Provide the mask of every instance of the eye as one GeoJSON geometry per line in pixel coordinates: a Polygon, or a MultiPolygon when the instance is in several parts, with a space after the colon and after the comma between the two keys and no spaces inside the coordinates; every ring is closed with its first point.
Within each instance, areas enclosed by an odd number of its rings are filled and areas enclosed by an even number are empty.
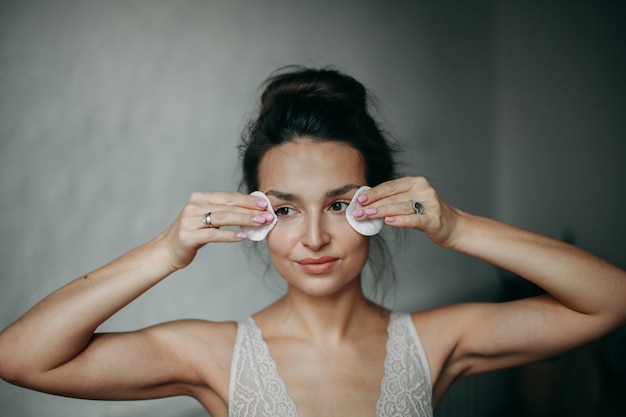
{"type": "Polygon", "coordinates": [[[333,202],[330,206],[330,211],[340,213],[345,211],[350,203],[343,201],[335,201],[337,202],[333,202]]]}
{"type": "Polygon", "coordinates": [[[275,213],[278,218],[283,217],[291,215],[295,213],[295,211],[293,208],[282,206],[284,207],[277,207],[279,208],[275,209],[275,213]]]}

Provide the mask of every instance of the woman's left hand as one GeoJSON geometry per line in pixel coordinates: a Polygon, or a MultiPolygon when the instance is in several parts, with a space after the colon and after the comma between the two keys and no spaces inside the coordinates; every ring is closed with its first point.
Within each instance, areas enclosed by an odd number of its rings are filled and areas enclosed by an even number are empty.
{"type": "Polygon", "coordinates": [[[453,247],[458,230],[461,211],[448,204],[442,199],[424,177],[405,177],[398,179],[384,182],[360,195],[359,200],[363,208],[352,213],[357,220],[364,220],[378,218],[383,218],[387,225],[395,227],[413,228],[425,232],[433,242],[442,247],[453,247]],[[414,202],[419,202],[424,208],[422,214],[418,214],[414,206],[414,202]]]}

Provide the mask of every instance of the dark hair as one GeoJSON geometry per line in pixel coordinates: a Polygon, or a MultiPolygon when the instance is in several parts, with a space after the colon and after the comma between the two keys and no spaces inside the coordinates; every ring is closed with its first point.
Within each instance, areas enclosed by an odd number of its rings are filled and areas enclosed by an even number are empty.
{"type": "MultiPolygon", "coordinates": [[[[268,150],[300,138],[344,143],[358,150],[363,162],[367,184],[372,187],[397,177],[394,155],[397,149],[395,145],[370,114],[371,96],[363,85],[352,77],[333,69],[316,69],[297,67],[285,67],[278,71],[265,82],[258,113],[248,124],[242,135],[242,140],[239,149],[242,160],[243,176],[239,190],[250,192],[258,189],[258,175],[261,159],[268,150]]],[[[392,268],[386,268],[389,251],[383,239],[377,236],[372,240],[374,253],[370,253],[370,268],[378,287],[383,281],[379,278],[390,273],[393,282],[395,275],[392,268]]]]}
{"type": "Polygon", "coordinates": [[[369,96],[364,86],[353,78],[336,70],[287,67],[292,71],[278,73],[267,80],[262,94],[259,112],[256,118],[251,121],[243,135],[240,149],[243,165],[243,185],[250,193],[258,188],[258,168],[263,155],[270,149],[296,139],[307,137],[316,140],[340,142],[350,145],[360,152],[364,164],[366,181],[371,187],[396,177],[393,146],[368,111],[369,96]]]}

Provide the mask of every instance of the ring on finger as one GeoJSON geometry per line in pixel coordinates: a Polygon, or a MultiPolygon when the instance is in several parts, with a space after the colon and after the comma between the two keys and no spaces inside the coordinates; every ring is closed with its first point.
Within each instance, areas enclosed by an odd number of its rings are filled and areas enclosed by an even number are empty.
{"type": "Polygon", "coordinates": [[[423,204],[415,200],[412,200],[412,207],[415,212],[415,214],[420,215],[422,215],[423,214],[425,209],[423,204]]]}
{"type": "Polygon", "coordinates": [[[205,227],[210,228],[214,227],[213,226],[211,223],[211,212],[206,212],[208,213],[204,214],[202,221],[205,227]]]}

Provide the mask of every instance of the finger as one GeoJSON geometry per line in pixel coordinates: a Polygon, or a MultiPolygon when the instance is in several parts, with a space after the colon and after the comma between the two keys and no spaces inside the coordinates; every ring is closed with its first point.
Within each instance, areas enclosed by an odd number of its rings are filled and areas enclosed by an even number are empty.
{"type": "MultiPolygon", "coordinates": [[[[217,228],[227,226],[253,227],[271,223],[274,219],[274,215],[268,212],[251,212],[241,213],[230,210],[209,212],[210,226],[212,228],[217,228]]],[[[203,216],[198,216],[200,219],[198,226],[203,228],[207,226],[204,221],[206,214],[201,215],[203,216]]]]}
{"type": "Polygon", "coordinates": [[[414,228],[422,230],[426,227],[426,218],[423,216],[412,214],[413,215],[408,215],[388,216],[384,217],[384,222],[388,225],[393,227],[410,228],[414,228]]]}
{"type": "Polygon", "coordinates": [[[236,192],[194,192],[190,198],[190,202],[197,206],[212,208],[215,210],[220,207],[230,207],[237,210],[239,209],[258,210],[262,211],[267,209],[268,206],[266,201],[262,198],[236,192]]]}
{"type": "Polygon", "coordinates": [[[353,216],[359,221],[375,219],[384,219],[388,217],[407,216],[423,216],[426,211],[425,209],[420,215],[414,208],[414,201],[402,201],[397,203],[374,206],[369,206],[353,212],[353,216]]]}
{"type": "Polygon", "coordinates": [[[406,177],[389,181],[380,184],[365,192],[359,196],[359,201],[364,207],[375,203],[386,204],[397,203],[401,201],[411,200],[410,193],[414,194],[428,185],[426,179],[422,177],[406,177]]]}
{"type": "Polygon", "coordinates": [[[358,201],[364,206],[369,205],[389,196],[398,194],[398,192],[404,192],[409,189],[404,182],[403,179],[397,179],[382,183],[368,190],[363,193],[358,197],[358,201]]]}
{"type": "Polygon", "coordinates": [[[243,232],[230,230],[222,230],[218,228],[206,228],[200,231],[202,235],[200,244],[202,245],[210,243],[223,243],[240,242],[246,239],[247,235],[243,232]]]}

